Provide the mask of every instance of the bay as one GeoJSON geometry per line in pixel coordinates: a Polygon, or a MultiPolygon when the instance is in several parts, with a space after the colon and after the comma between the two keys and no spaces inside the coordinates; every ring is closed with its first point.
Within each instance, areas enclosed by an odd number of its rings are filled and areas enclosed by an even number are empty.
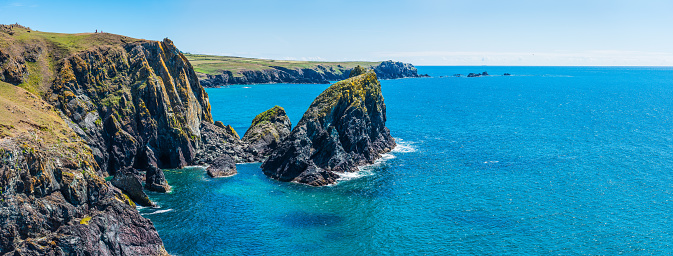
{"type": "MultiPolygon", "coordinates": [[[[673,129],[673,67],[418,67],[419,72],[433,77],[380,81],[387,108],[387,125],[400,146],[375,165],[363,168],[362,172],[333,186],[317,188],[270,180],[262,174],[259,163],[237,165],[239,175],[228,178],[209,179],[201,167],[165,171],[173,190],[170,194],[150,193],[161,208],[141,208],[140,213],[153,221],[169,253],[179,255],[397,255],[413,254],[444,255],[637,254],[671,254],[673,226],[673,129]],[[451,76],[486,71],[492,76],[473,78],[451,76]]],[[[208,90],[214,119],[232,125],[242,137],[255,115],[276,105],[284,106],[293,124],[297,123],[314,98],[329,85],[272,84],[268,85],[239,85],[208,90]]]]}

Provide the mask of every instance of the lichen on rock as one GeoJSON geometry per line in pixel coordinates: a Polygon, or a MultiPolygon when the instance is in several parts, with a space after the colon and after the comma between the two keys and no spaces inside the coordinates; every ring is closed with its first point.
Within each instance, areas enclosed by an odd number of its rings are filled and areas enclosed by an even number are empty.
{"type": "Polygon", "coordinates": [[[287,139],[285,139],[263,164],[262,169],[267,176],[282,181],[291,181],[316,186],[321,186],[335,183],[341,173],[358,171],[358,166],[369,164],[394,148],[395,143],[389,131],[385,126],[386,112],[380,84],[375,73],[370,70],[360,74],[359,69],[354,69],[353,77],[333,84],[316,98],[287,139]]]}

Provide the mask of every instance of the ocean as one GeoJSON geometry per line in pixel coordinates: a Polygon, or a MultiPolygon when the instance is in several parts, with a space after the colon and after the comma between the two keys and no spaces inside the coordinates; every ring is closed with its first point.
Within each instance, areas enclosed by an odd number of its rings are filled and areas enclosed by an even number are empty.
{"type": "MultiPolygon", "coordinates": [[[[273,181],[264,176],[258,163],[237,165],[238,175],[228,178],[209,179],[203,168],[195,167],[164,172],[174,191],[167,194],[149,193],[160,208],[140,208],[141,214],[153,221],[169,253],[178,255],[587,255],[671,255],[673,249],[673,67],[479,67],[418,67],[419,72],[433,77],[380,81],[387,108],[387,125],[399,146],[374,164],[332,186],[316,187],[273,181]],[[473,78],[451,76],[484,71],[493,76],[473,78]]],[[[255,115],[276,105],[284,106],[294,126],[313,99],[329,85],[272,84],[268,85],[239,85],[208,90],[214,119],[232,125],[242,137],[255,115]]]]}

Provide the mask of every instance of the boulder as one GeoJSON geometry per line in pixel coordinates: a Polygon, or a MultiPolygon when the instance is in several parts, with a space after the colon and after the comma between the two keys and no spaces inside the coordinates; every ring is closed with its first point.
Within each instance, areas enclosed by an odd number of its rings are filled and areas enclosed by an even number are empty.
{"type": "Polygon", "coordinates": [[[219,177],[228,177],[237,174],[236,166],[235,161],[231,156],[224,154],[212,161],[211,165],[206,169],[208,175],[214,178],[219,177]]]}

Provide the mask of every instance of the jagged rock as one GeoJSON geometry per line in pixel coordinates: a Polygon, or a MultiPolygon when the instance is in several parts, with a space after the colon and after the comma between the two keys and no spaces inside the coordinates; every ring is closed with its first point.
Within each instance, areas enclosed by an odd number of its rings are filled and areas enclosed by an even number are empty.
{"type": "Polygon", "coordinates": [[[386,112],[380,84],[375,73],[371,70],[361,75],[357,71],[352,73],[353,77],[346,80],[335,83],[317,97],[287,139],[282,142],[279,146],[262,165],[263,172],[269,177],[282,181],[291,181],[316,186],[328,185],[337,181],[338,173],[358,171],[358,166],[369,164],[394,148],[395,143],[388,130],[385,126],[386,112]]]}
{"type": "Polygon", "coordinates": [[[233,157],[236,162],[252,162],[259,161],[259,157],[250,153],[246,150],[246,146],[238,137],[237,133],[229,126],[224,126],[225,128],[206,122],[202,122],[201,127],[201,146],[197,152],[194,162],[194,164],[201,165],[210,165],[220,156],[225,154],[233,157]]]}
{"type": "MultiPolygon", "coordinates": [[[[156,157],[156,168],[178,168],[190,164],[193,160],[199,145],[200,125],[201,121],[212,122],[207,96],[191,66],[169,39],[159,42],[140,40],[116,45],[102,46],[66,57],[59,62],[57,76],[51,89],[51,102],[79,127],[87,127],[80,133],[99,153],[97,159],[104,172],[114,174],[116,170],[136,165],[139,160],[135,159],[147,145],[152,148],[156,157]],[[84,119],[90,113],[103,118],[99,121],[89,122],[84,119]]],[[[102,34],[94,36],[107,36],[102,34]]]]}
{"type": "Polygon", "coordinates": [[[511,76],[511,74],[509,73],[505,73],[502,75],[507,76],[511,76]]]}
{"type": "Polygon", "coordinates": [[[481,76],[482,75],[483,76],[488,76],[489,75],[486,71],[482,72],[481,76]]]}
{"type": "Polygon", "coordinates": [[[214,160],[213,160],[211,164],[206,170],[209,176],[214,177],[227,177],[235,175],[237,172],[236,168],[235,161],[231,156],[227,155],[222,155],[214,160]]]}
{"type": "Polygon", "coordinates": [[[241,142],[248,144],[248,151],[253,152],[258,155],[265,156],[277,147],[279,143],[285,139],[290,134],[291,124],[290,120],[283,108],[275,105],[274,107],[256,116],[253,120],[250,127],[246,132],[241,142]]]}
{"type": "Polygon", "coordinates": [[[108,183],[97,174],[99,168],[90,148],[69,128],[68,124],[53,111],[53,107],[38,97],[16,86],[0,83],[3,93],[0,97],[0,106],[15,109],[15,113],[30,113],[33,121],[25,116],[16,116],[11,134],[0,139],[0,255],[167,255],[162,242],[151,221],[141,216],[130,199],[118,189],[108,183]]]}
{"type": "Polygon", "coordinates": [[[470,73],[466,76],[469,77],[480,77],[481,75],[482,74],[476,73],[477,74],[473,73],[470,73]]]}
{"type": "Polygon", "coordinates": [[[166,180],[163,171],[158,166],[156,157],[154,156],[154,152],[151,148],[147,147],[136,157],[136,163],[134,168],[145,171],[145,188],[149,190],[163,193],[169,191],[171,187],[166,180]]]}
{"type": "Polygon", "coordinates": [[[142,184],[138,174],[129,169],[121,170],[115,173],[114,177],[111,181],[111,184],[120,189],[124,191],[134,202],[139,204],[143,206],[154,206],[147,195],[143,190],[142,184]]]}

